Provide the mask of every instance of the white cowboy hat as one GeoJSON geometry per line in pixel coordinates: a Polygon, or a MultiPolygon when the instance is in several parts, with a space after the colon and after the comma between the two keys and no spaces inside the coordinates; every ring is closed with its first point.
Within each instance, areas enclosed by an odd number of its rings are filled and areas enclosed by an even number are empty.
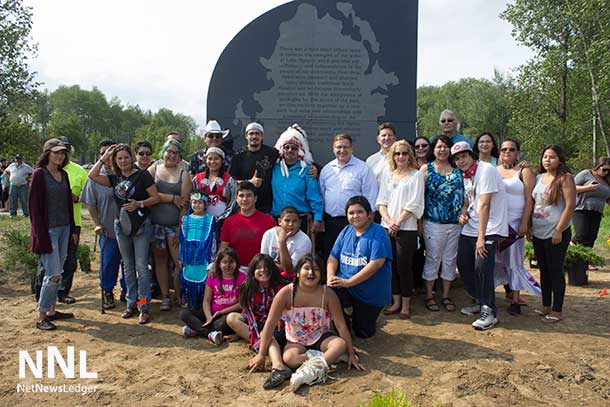
{"type": "Polygon", "coordinates": [[[204,138],[208,133],[221,134],[224,139],[225,138],[227,137],[230,131],[231,130],[222,130],[220,124],[215,120],[210,120],[206,125],[205,129],[204,130],[204,138]]]}

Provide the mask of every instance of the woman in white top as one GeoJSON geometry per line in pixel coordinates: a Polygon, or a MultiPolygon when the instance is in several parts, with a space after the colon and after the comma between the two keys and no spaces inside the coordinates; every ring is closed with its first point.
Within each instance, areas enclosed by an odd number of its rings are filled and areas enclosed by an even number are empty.
{"type": "Polygon", "coordinates": [[[394,143],[389,150],[389,170],[382,173],[380,185],[380,191],[376,204],[382,219],[381,224],[387,231],[391,239],[393,255],[392,269],[392,282],[393,304],[384,311],[385,315],[400,312],[400,318],[405,319],[410,318],[410,302],[413,289],[413,261],[415,252],[417,248],[417,220],[423,215],[424,207],[424,189],[425,185],[422,173],[417,170],[414,154],[409,144],[404,139],[394,143]]]}
{"type": "Polygon", "coordinates": [[[519,166],[520,142],[511,138],[507,138],[501,143],[500,153],[501,163],[497,168],[506,187],[508,220],[509,224],[509,238],[499,244],[500,253],[496,265],[502,280],[507,282],[512,293],[510,306],[508,312],[512,315],[520,314],[520,306],[524,305],[520,295],[520,290],[526,290],[540,296],[540,287],[523,265],[524,261],[524,241],[523,237],[529,234],[529,226],[533,208],[532,192],[536,182],[536,178],[530,166],[519,166]]]}
{"type": "Polygon", "coordinates": [[[565,256],[571,237],[570,225],[576,204],[576,190],[574,181],[568,169],[562,148],[556,145],[549,145],[544,148],[538,171],[537,181],[533,191],[534,207],[532,218],[532,231],[534,248],[540,271],[543,307],[543,322],[554,323],[562,320],[562,309],[565,292],[565,278],[563,270],[565,256]]]}

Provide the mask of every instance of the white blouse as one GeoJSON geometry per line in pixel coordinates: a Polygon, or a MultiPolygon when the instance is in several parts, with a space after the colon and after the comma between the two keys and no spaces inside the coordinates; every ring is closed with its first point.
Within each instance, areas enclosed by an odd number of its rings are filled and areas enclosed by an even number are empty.
{"type": "MultiPolygon", "coordinates": [[[[382,205],[387,206],[388,215],[393,219],[397,219],[403,209],[410,212],[413,215],[400,224],[400,230],[409,231],[417,231],[417,219],[421,218],[424,211],[425,199],[424,194],[425,184],[423,174],[417,170],[412,171],[407,177],[401,180],[394,180],[390,171],[386,170],[381,174],[380,187],[378,198],[376,202],[376,206],[382,205]]],[[[381,225],[387,229],[389,227],[382,218],[381,225]]]]}

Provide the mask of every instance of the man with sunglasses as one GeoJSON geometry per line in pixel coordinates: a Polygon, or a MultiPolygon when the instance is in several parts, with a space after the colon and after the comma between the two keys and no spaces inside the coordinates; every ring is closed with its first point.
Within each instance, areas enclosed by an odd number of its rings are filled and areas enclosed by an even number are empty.
{"type": "MultiPolygon", "coordinates": [[[[458,142],[463,141],[467,142],[473,148],[473,142],[470,138],[458,132],[458,127],[459,123],[455,114],[450,110],[446,109],[440,114],[439,123],[442,134],[448,137],[452,140],[454,144],[458,142]]],[[[433,136],[430,140],[431,144],[434,138],[433,136]]]]}
{"type": "Polygon", "coordinates": [[[205,154],[208,147],[217,147],[222,149],[225,154],[223,165],[225,171],[228,169],[234,154],[229,141],[228,143],[229,130],[222,130],[220,124],[215,120],[210,120],[207,124],[204,130],[204,136],[205,148],[202,149],[195,152],[191,157],[189,168],[189,172],[194,176],[206,170],[206,163],[205,154]]]}

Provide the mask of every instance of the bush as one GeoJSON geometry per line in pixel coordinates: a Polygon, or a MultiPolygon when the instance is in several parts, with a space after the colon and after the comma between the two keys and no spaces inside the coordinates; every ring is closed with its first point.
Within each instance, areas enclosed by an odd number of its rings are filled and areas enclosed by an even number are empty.
{"type": "MultiPolygon", "coordinates": [[[[420,405],[415,404],[410,401],[406,399],[406,395],[401,391],[397,390],[393,388],[389,392],[385,393],[380,393],[376,392],[368,402],[358,404],[359,407],[417,407],[420,405]]],[[[433,403],[433,406],[441,406],[437,403],[433,403]]]]}
{"type": "Polygon", "coordinates": [[[38,262],[38,256],[29,251],[29,232],[24,231],[17,229],[4,232],[3,239],[6,246],[4,252],[3,258],[5,267],[8,269],[12,269],[18,266],[22,266],[32,279],[36,273],[38,262]]]}
{"type": "Polygon", "coordinates": [[[81,270],[85,273],[91,272],[91,250],[88,245],[83,244],[79,244],[77,251],[77,258],[80,265],[81,270]]]}
{"type": "MultiPolygon", "coordinates": [[[[604,266],[605,262],[604,258],[595,253],[593,249],[579,244],[570,244],[567,249],[564,266],[564,272],[571,268],[577,263],[582,262],[592,266],[604,266]]],[[[532,242],[526,242],[524,251],[525,257],[529,260],[535,260],[536,258],[532,242]]]]}

